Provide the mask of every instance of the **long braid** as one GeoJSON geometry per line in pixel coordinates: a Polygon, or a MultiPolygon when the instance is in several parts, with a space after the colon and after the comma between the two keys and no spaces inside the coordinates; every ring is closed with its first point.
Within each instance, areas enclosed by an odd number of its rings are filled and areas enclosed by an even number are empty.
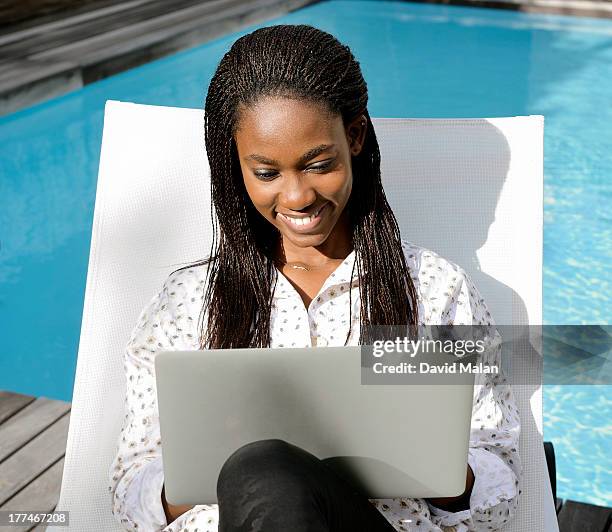
{"type": "Polygon", "coordinates": [[[213,242],[209,258],[195,264],[208,264],[204,302],[200,318],[200,346],[205,349],[251,347],[268,347],[270,343],[270,317],[275,271],[271,256],[280,233],[254,207],[245,188],[238,159],[234,136],[242,109],[250,107],[264,96],[289,96],[325,104],[332,113],[340,115],[346,125],[362,113],[367,117],[367,133],[361,153],[352,159],[353,187],[347,206],[353,231],[352,237],[360,283],[361,302],[360,313],[361,331],[359,344],[370,343],[370,325],[407,325],[415,327],[418,321],[417,295],[401,247],[399,227],[383,191],[380,170],[380,153],[372,122],[367,112],[368,92],[359,65],[349,49],[327,33],[307,25],[281,25],[259,29],[238,39],[222,59],[211,81],[205,102],[205,140],[211,175],[211,203],[213,208],[213,242]],[[203,319],[208,308],[208,323],[203,319]]]}

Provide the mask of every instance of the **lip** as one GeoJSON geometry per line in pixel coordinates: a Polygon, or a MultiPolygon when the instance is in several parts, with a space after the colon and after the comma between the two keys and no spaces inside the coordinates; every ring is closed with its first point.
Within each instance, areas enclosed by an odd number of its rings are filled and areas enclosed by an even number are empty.
{"type": "Polygon", "coordinates": [[[318,214],[310,223],[301,225],[297,225],[287,219],[287,217],[281,213],[277,213],[278,216],[289,229],[295,232],[300,233],[306,233],[317,226],[319,224],[325,213],[330,202],[326,202],[320,209],[318,214]]]}

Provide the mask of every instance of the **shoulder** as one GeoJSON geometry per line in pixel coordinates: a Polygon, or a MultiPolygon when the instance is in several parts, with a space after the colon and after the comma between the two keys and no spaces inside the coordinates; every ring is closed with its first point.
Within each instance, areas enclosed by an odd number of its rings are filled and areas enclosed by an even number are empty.
{"type": "Polygon", "coordinates": [[[418,296],[422,321],[429,324],[469,324],[486,322],[491,318],[483,299],[468,274],[462,267],[443,257],[434,251],[402,239],[402,246],[408,267],[418,296]]]}
{"type": "Polygon", "coordinates": [[[167,276],[148,306],[141,315],[138,329],[164,335],[168,338],[172,347],[179,348],[190,348],[197,335],[197,326],[203,305],[207,265],[198,265],[179,269],[172,272],[167,276]]]}
{"type": "Polygon", "coordinates": [[[170,273],[165,280],[161,289],[160,298],[166,306],[166,310],[174,317],[182,318],[186,316],[197,319],[202,308],[205,294],[208,268],[208,264],[199,264],[181,268],[170,273]]]}
{"type": "Polygon", "coordinates": [[[209,265],[199,264],[178,269],[169,274],[163,284],[162,291],[170,301],[179,303],[192,298],[204,291],[205,282],[209,265]]]}
{"type": "Polygon", "coordinates": [[[420,280],[426,283],[424,286],[444,280],[457,280],[466,275],[465,271],[461,267],[449,260],[444,258],[434,251],[418,245],[404,239],[401,241],[407,265],[411,273],[412,277],[418,276],[420,280]]]}
{"type": "Polygon", "coordinates": [[[171,350],[181,349],[186,350],[199,349],[199,320],[203,308],[204,286],[208,265],[191,266],[171,272],[142,311],[131,333],[126,350],[126,362],[136,366],[151,365],[157,351],[162,349],[171,350]]]}

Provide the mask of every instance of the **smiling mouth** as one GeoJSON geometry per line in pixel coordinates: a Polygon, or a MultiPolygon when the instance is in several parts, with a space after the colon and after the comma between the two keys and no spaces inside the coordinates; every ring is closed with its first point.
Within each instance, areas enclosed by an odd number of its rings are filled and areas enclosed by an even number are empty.
{"type": "Polygon", "coordinates": [[[323,213],[327,206],[328,206],[329,202],[327,202],[319,208],[317,212],[310,216],[298,218],[293,218],[287,215],[285,215],[279,212],[278,215],[288,226],[295,230],[302,231],[310,229],[316,226],[320,222],[323,213]]]}

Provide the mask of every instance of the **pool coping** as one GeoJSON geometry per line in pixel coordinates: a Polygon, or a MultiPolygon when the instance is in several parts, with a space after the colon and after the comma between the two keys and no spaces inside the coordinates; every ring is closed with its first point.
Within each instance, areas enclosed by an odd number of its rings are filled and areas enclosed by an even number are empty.
{"type": "Polygon", "coordinates": [[[608,0],[409,0],[418,3],[453,5],[467,7],[478,7],[509,10],[535,14],[547,14],[597,18],[612,19],[612,3],[608,0]]]}

